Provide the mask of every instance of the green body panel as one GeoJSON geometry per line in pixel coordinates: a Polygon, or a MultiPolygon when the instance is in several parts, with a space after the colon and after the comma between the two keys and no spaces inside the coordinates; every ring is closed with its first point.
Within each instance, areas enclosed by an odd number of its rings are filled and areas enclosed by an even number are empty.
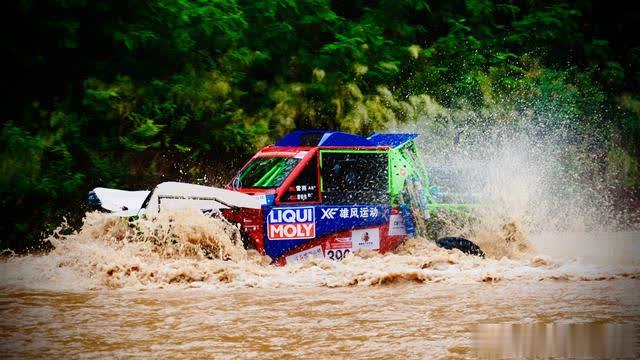
{"type": "Polygon", "coordinates": [[[407,179],[415,180],[419,181],[422,189],[422,193],[428,205],[428,213],[434,215],[441,210],[462,214],[467,213],[469,209],[478,205],[459,203],[439,203],[430,190],[430,180],[423,160],[424,158],[413,140],[394,148],[390,151],[391,169],[390,186],[391,200],[392,204],[396,203],[399,195],[403,193],[407,184],[407,179]]]}
{"type": "Polygon", "coordinates": [[[407,156],[406,151],[402,151],[398,148],[397,148],[390,151],[389,158],[390,163],[389,170],[390,168],[389,185],[390,199],[392,204],[394,203],[398,195],[401,194],[404,189],[406,179],[412,174],[416,172],[415,166],[407,156]]]}

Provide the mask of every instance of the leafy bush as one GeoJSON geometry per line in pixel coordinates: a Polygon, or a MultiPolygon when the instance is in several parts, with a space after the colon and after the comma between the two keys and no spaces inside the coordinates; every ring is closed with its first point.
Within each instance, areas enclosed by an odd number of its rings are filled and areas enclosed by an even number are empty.
{"type": "Polygon", "coordinates": [[[241,162],[256,149],[295,128],[331,128],[364,134],[403,123],[424,121],[435,116],[448,116],[461,128],[468,119],[450,115],[461,109],[487,110],[494,122],[513,121],[509,113],[526,108],[540,118],[554,113],[554,118],[592,136],[595,145],[608,151],[602,165],[612,182],[633,190],[638,188],[640,51],[639,42],[618,36],[619,32],[633,34],[640,12],[587,2],[479,0],[452,1],[385,0],[370,2],[263,0],[181,0],[109,1],[51,0],[34,2],[23,0],[9,5],[8,16],[22,20],[25,37],[4,32],[10,70],[0,138],[0,175],[1,209],[8,214],[1,226],[3,247],[19,248],[33,244],[43,230],[60,221],[62,214],[75,213],[85,192],[96,186],[129,187],[148,186],[161,179],[203,180],[216,164],[241,162]]]}

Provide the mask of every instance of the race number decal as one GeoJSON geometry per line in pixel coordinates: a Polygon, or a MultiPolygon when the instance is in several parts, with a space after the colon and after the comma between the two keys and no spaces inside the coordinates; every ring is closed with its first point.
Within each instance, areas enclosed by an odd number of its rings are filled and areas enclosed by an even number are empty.
{"type": "Polygon", "coordinates": [[[341,260],[345,257],[350,253],[351,253],[351,249],[338,249],[332,250],[334,249],[330,250],[325,251],[325,257],[330,259],[333,260],[341,260]]]}
{"type": "Polygon", "coordinates": [[[344,258],[348,254],[352,251],[352,239],[349,237],[345,238],[336,238],[332,239],[326,244],[325,251],[325,257],[334,260],[340,260],[344,258]]]}

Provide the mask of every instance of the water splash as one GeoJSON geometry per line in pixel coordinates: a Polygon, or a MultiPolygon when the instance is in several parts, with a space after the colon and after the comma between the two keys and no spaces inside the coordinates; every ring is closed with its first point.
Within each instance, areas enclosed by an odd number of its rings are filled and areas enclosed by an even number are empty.
{"type": "Polygon", "coordinates": [[[542,116],[532,109],[508,112],[504,109],[456,110],[439,108],[425,110],[415,124],[391,130],[420,133],[419,143],[431,181],[432,191],[441,202],[473,204],[469,211],[471,216],[461,219],[448,213],[442,214],[440,235],[458,235],[473,239],[491,257],[524,258],[536,253],[530,238],[544,232],[568,232],[638,230],[640,211],[620,204],[616,199],[620,189],[606,174],[604,162],[608,145],[584,128],[580,128],[573,119],[565,118],[560,114],[548,114],[542,116]]]}
{"type": "Polygon", "coordinates": [[[638,263],[608,264],[604,266],[593,266],[573,261],[560,261],[547,256],[534,255],[520,258],[482,258],[465,255],[456,250],[443,250],[424,238],[408,239],[396,252],[383,255],[365,251],[350,255],[340,262],[323,259],[313,259],[307,262],[278,267],[270,265],[271,259],[243,248],[235,227],[222,220],[189,210],[171,210],[152,218],[139,220],[131,223],[108,214],[88,213],[80,231],[67,233],[62,226],[49,240],[55,249],[44,255],[12,256],[0,262],[0,288],[30,288],[72,291],[115,288],[128,289],[145,289],[171,287],[206,287],[226,289],[251,287],[270,288],[312,287],[378,286],[407,282],[448,282],[455,284],[517,280],[532,281],[562,279],[589,280],[604,276],[612,279],[638,276],[638,263]]]}

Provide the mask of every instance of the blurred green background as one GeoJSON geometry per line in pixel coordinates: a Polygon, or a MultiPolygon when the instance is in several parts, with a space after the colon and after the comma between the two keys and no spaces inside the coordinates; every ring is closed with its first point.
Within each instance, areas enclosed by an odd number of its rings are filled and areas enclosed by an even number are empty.
{"type": "MultiPolygon", "coordinates": [[[[402,0],[382,1],[266,0],[239,1],[191,0],[92,0],[23,0],[6,4],[2,36],[5,57],[5,93],[0,114],[0,209],[4,215],[0,227],[0,248],[22,249],[33,245],[67,215],[77,218],[86,192],[96,186],[133,189],[172,179],[219,185],[256,150],[295,128],[336,129],[364,134],[407,124],[418,124],[455,111],[486,111],[491,122],[514,121],[513,112],[562,119],[590,138],[603,155],[597,158],[598,171],[625,194],[637,193],[640,132],[640,42],[638,38],[640,12],[621,3],[581,1],[432,1],[402,0]]],[[[464,127],[465,117],[453,117],[456,126],[464,127]]]]}

